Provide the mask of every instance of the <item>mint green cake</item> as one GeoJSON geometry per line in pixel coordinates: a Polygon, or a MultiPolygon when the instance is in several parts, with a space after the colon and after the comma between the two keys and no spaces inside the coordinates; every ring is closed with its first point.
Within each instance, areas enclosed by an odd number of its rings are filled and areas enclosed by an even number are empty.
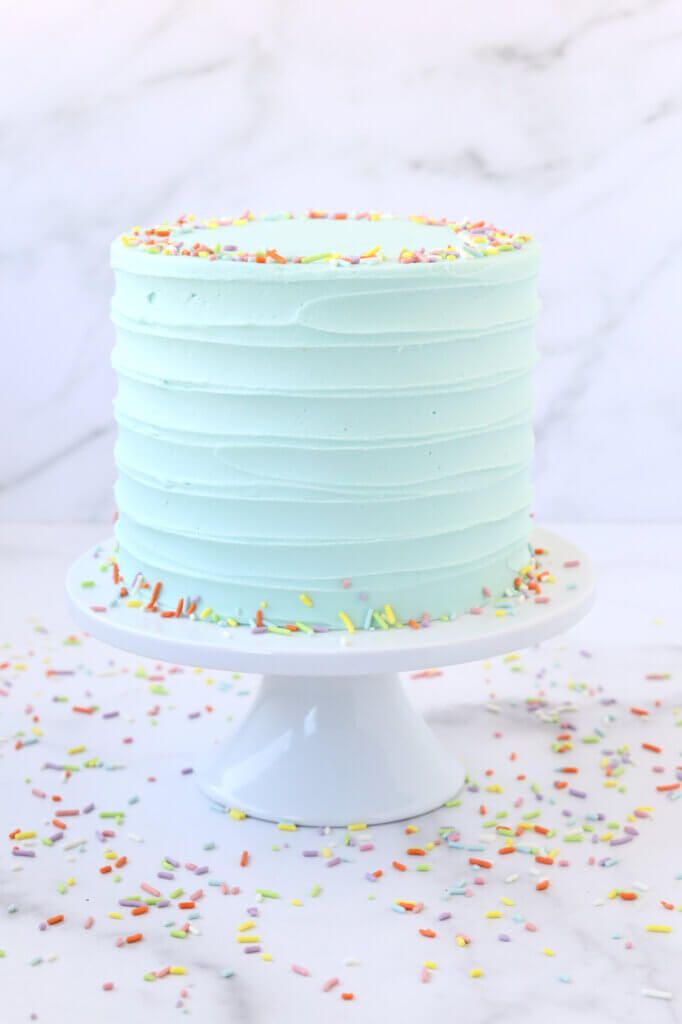
{"type": "Polygon", "coordinates": [[[119,237],[111,248],[117,286],[111,310],[117,336],[112,362],[118,377],[116,466],[118,570],[127,588],[153,588],[152,610],[171,610],[258,629],[385,628],[454,616],[512,591],[529,559],[535,345],[537,246],[527,235],[510,235],[488,224],[361,214],[336,215],[313,211],[303,216],[200,220],[189,218],[119,237]]]}

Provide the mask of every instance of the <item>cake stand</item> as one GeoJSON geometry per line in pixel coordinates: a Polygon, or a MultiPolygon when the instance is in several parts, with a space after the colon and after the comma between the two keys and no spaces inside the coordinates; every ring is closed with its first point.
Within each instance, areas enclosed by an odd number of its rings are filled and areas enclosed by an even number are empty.
{"type": "Polygon", "coordinates": [[[67,574],[66,589],[74,617],[89,634],[109,644],[158,660],[215,669],[261,673],[264,679],[247,717],[230,739],[197,767],[201,790],[215,802],[265,820],[310,825],[346,825],[353,822],[380,823],[405,819],[430,811],[456,794],[466,776],[453,751],[443,749],[422,717],[412,708],[397,671],[460,664],[531,646],[575,624],[589,609],[594,598],[590,564],[574,545],[545,529],[534,529],[533,547],[545,549],[542,562],[556,580],[543,589],[550,599],[546,604],[514,599],[503,617],[497,616],[492,605],[475,614],[467,613],[450,622],[434,622],[429,628],[307,634],[253,634],[248,627],[228,628],[189,618],[164,618],[121,603],[112,605],[113,591],[110,576],[98,571],[115,547],[111,538],[77,559],[67,574]]]}

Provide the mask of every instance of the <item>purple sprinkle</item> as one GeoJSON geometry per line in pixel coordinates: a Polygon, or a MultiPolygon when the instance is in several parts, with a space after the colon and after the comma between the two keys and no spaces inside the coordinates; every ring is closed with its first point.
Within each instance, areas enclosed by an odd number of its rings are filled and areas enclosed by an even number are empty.
{"type": "Polygon", "coordinates": [[[175,876],[172,872],[162,870],[162,871],[157,872],[157,877],[168,880],[174,880],[175,876]]]}
{"type": "Polygon", "coordinates": [[[56,833],[49,837],[52,843],[62,840],[64,836],[62,832],[60,831],[56,833]]]}
{"type": "Polygon", "coordinates": [[[639,834],[638,830],[632,826],[626,825],[623,830],[626,834],[634,836],[638,836],[639,834]]]}
{"type": "Polygon", "coordinates": [[[500,941],[505,942],[509,942],[510,940],[510,936],[504,933],[502,933],[498,935],[499,942],[500,941]]]}
{"type": "Polygon", "coordinates": [[[95,803],[91,803],[87,805],[87,806],[83,808],[81,813],[85,814],[89,814],[93,811],[95,807],[95,803]]]}
{"type": "Polygon", "coordinates": [[[165,908],[171,905],[171,901],[167,899],[161,899],[156,905],[157,909],[161,908],[165,908]]]}
{"type": "Polygon", "coordinates": [[[199,715],[202,714],[198,711],[193,712],[189,713],[187,717],[190,719],[196,719],[201,716],[199,715]]]}
{"type": "Polygon", "coordinates": [[[251,634],[260,634],[267,633],[267,627],[263,626],[259,627],[255,626],[251,628],[251,634]]]}
{"type": "Polygon", "coordinates": [[[341,856],[336,856],[327,861],[326,866],[329,868],[336,866],[341,863],[341,856]]]}
{"type": "Polygon", "coordinates": [[[112,719],[119,716],[119,711],[109,711],[111,712],[104,713],[101,717],[104,719],[112,719]]]}
{"type": "Polygon", "coordinates": [[[146,905],[142,902],[144,901],[130,898],[124,898],[118,901],[120,906],[136,908],[146,905]]]}
{"type": "Polygon", "coordinates": [[[165,856],[164,859],[165,861],[175,868],[179,868],[181,863],[177,860],[169,856],[165,856]]]}
{"type": "Polygon", "coordinates": [[[439,914],[437,920],[440,921],[445,921],[451,919],[452,915],[450,912],[441,912],[443,913],[439,914]]]}
{"type": "Polygon", "coordinates": [[[185,775],[192,774],[194,770],[192,767],[186,767],[188,768],[184,768],[181,770],[181,774],[185,775]]]}
{"type": "Polygon", "coordinates": [[[311,850],[304,850],[303,852],[303,856],[306,857],[315,857],[319,856],[319,852],[316,850],[309,849],[311,850]]]}
{"type": "Polygon", "coordinates": [[[194,871],[195,875],[203,875],[209,872],[209,867],[207,866],[201,866],[203,867],[199,867],[194,871]]]}
{"type": "Polygon", "coordinates": [[[247,913],[252,917],[258,917],[259,915],[259,911],[257,907],[255,906],[249,906],[251,907],[247,907],[247,913]]]}
{"type": "Polygon", "coordinates": [[[35,858],[35,851],[25,849],[17,848],[12,849],[12,854],[17,857],[35,858]]]}
{"type": "Polygon", "coordinates": [[[244,951],[246,954],[259,953],[261,950],[261,946],[256,944],[257,945],[247,945],[244,947],[244,951]]]}
{"type": "Polygon", "coordinates": [[[44,931],[47,929],[47,924],[44,922],[40,922],[39,926],[39,930],[44,931]]]}
{"type": "Polygon", "coordinates": [[[632,841],[634,837],[631,835],[624,835],[610,840],[609,843],[610,846],[618,846],[623,845],[632,841]]]}
{"type": "Polygon", "coordinates": [[[569,788],[568,793],[573,796],[581,799],[586,798],[587,794],[586,792],[578,789],[573,788],[569,788]]]}
{"type": "Polygon", "coordinates": [[[365,875],[365,879],[368,881],[373,882],[377,882],[378,880],[376,876],[372,873],[368,871],[365,875]]]}

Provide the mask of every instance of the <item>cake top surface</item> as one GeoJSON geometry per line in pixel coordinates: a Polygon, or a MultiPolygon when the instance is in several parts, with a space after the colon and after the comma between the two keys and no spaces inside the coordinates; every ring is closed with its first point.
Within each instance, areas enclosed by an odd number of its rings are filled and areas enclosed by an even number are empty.
{"type": "Polygon", "coordinates": [[[496,257],[512,258],[521,251],[535,248],[530,235],[509,233],[485,221],[438,219],[421,216],[400,217],[375,213],[331,213],[311,210],[299,215],[285,214],[256,216],[248,211],[240,216],[202,219],[189,215],[151,227],[135,227],[115,240],[112,247],[112,264],[115,269],[175,276],[206,272],[211,263],[211,276],[242,268],[251,272],[268,268],[282,272],[302,271],[315,272],[339,267],[357,271],[360,267],[423,267],[471,263],[496,257]],[[151,255],[176,257],[172,260],[154,261],[153,268],[148,262],[151,255]]]}

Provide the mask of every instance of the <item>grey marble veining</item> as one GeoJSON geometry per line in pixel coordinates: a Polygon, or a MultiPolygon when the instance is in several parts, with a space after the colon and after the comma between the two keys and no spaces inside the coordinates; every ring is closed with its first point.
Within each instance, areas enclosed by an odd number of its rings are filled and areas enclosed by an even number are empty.
{"type": "Polygon", "coordinates": [[[356,0],[331,13],[324,5],[263,1],[245,8],[158,0],[104,7],[87,0],[69,0],[54,6],[31,0],[9,14],[0,94],[1,182],[4,196],[1,265],[3,401],[0,405],[0,519],[110,519],[112,507],[112,400],[109,241],[120,230],[188,210],[211,213],[321,206],[482,216],[536,235],[544,249],[537,400],[537,513],[540,518],[672,520],[682,514],[682,487],[670,468],[679,458],[682,427],[678,298],[682,260],[680,208],[682,89],[679,54],[682,14],[676,0],[529,3],[494,11],[432,0],[417,13],[382,2],[364,6],[356,0]]]}

